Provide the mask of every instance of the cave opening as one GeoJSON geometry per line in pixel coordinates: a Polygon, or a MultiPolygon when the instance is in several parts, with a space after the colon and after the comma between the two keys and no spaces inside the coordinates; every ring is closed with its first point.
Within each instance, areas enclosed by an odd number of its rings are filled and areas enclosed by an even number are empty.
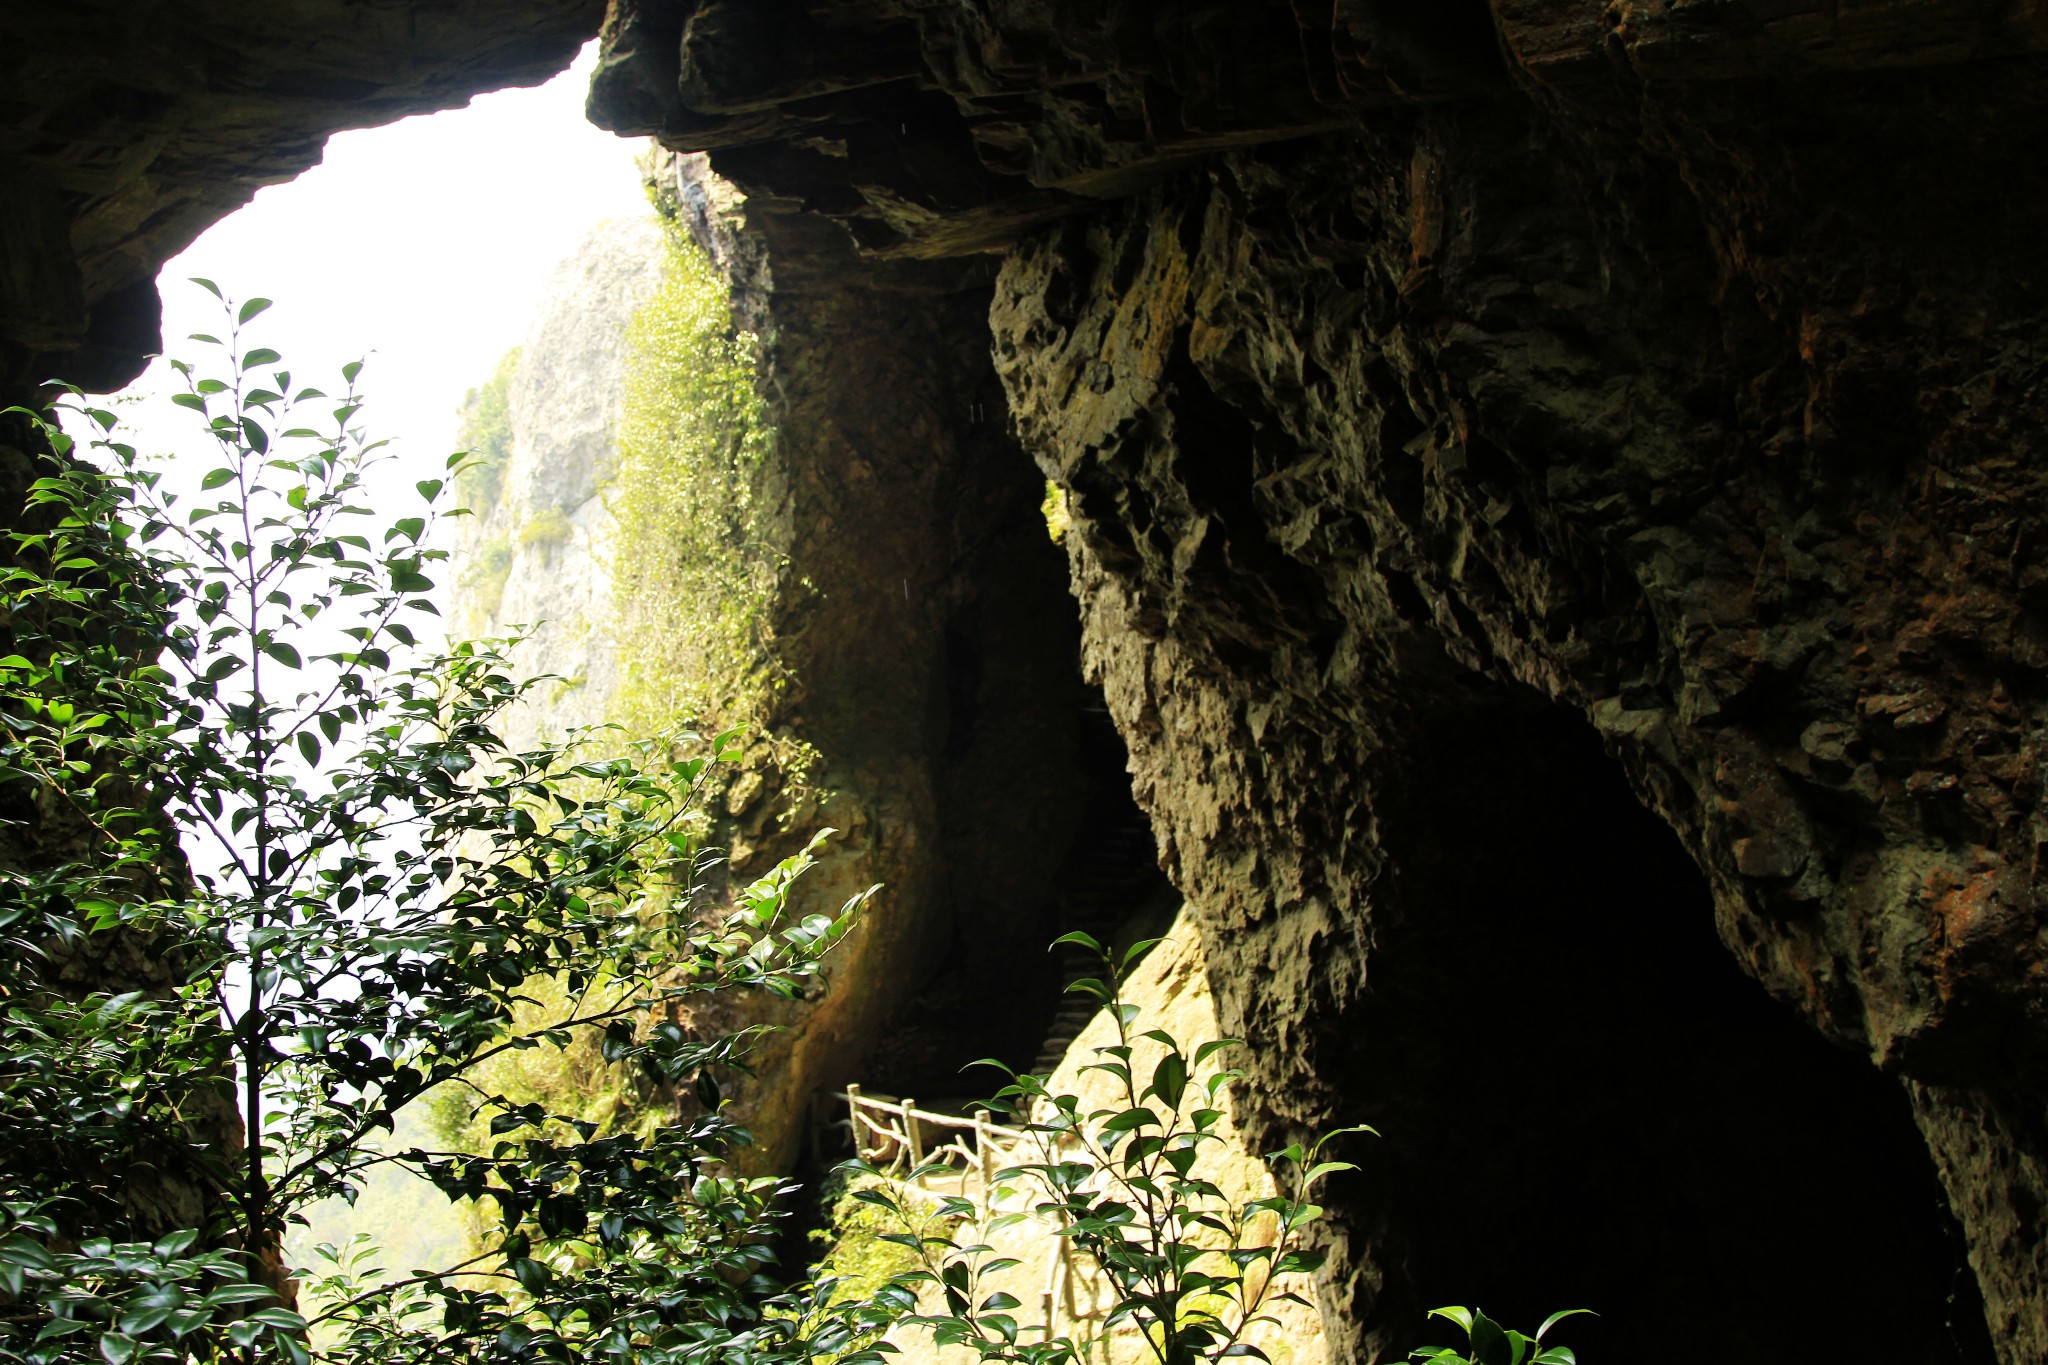
{"type": "Polygon", "coordinates": [[[1377,927],[1368,1005],[1348,1025],[1352,1059],[1343,1080],[1358,1118],[1381,1130],[1350,1204],[1378,1228],[1351,1227],[1379,1246],[1395,1319],[1418,1331],[1423,1308],[1475,1303],[1504,1324],[1529,1330],[1553,1309],[1589,1307],[1601,1316],[1573,1319],[1557,1336],[1589,1358],[1767,1362],[1848,1359],[1984,1364],[1994,1359],[1962,1240],[1899,1087],[1854,1054],[1833,1046],[1741,972],[1715,935],[1709,887],[1672,832],[1639,802],[1589,726],[1552,709],[1507,707],[1433,727],[1419,740],[1401,841],[1400,923],[1377,927]]]}
{"type": "Polygon", "coordinates": [[[1077,648],[1056,706],[1021,706],[1010,692],[1020,679],[989,670],[983,650],[964,643],[957,630],[948,647],[954,717],[948,728],[949,783],[940,822],[951,852],[951,942],[865,1062],[863,1084],[886,1095],[912,1095],[942,1109],[963,1109],[1001,1085],[997,1072],[969,1068],[979,1058],[996,1058],[1015,1068],[1050,1071],[1093,1010],[1065,989],[1072,980],[1100,970],[1083,951],[1069,944],[1053,949],[1054,939],[1079,929],[1107,944],[1124,944],[1165,932],[1180,901],[1160,868],[1150,823],[1133,799],[1125,749],[1097,689],[1081,681],[1077,648]],[[971,705],[976,718],[971,727],[958,719],[961,706],[971,705]]]}
{"type": "Polygon", "coordinates": [[[1081,625],[1070,589],[1067,550],[1048,532],[1042,476],[1005,445],[988,450],[949,485],[950,502],[938,521],[958,528],[924,652],[903,670],[908,692],[924,698],[920,733],[910,736],[931,806],[918,812],[932,882],[918,890],[918,950],[900,979],[887,983],[893,1014],[850,1077],[870,1092],[961,1112],[1001,1087],[999,1073],[969,1065],[987,1057],[1017,1068],[1049,1069],[1087,1018],[1064,997],[1070,981],[1097,972],[1077,952],[1052,947],[1063,933],[1081,929],[1106,942],[1134,940],[1153,924],[1162,932],[1178,902],[1159,864],[1152,828],[1133,797],[1128,753],[1097,688],[1083,677],[1081,625]]]}

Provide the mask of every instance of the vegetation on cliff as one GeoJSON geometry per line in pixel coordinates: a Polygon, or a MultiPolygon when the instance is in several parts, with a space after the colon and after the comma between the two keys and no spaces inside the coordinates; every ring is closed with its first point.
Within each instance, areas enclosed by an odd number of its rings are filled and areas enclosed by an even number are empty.
{"type": "Polygon", "coordinates": [[[614,522],[612,589],[623,680],[612,709],[630,733],[649,733],[685,724],[714,728],[760,720],[777,685],[765,626],[780,561],[763,532],[760,474],[771,434],[755,384],[756,338],[735,328],[725,286],[701,248],[670,220],[663,282],[629,324],[625,403],[617,434],[618,462],[605,494],[614,522]]]}
{"type": "MultiPolygon", "coordinates": [[[[54,466],[29,494],[41,529],[14,533],[0,762],[80,819],[89,837],[50,866],[0,875],[0,923],[10,936],[0,1096],[0,1357],[28,1362],[481,1360],[806,1361],[858,1330],[865,1304],[833,1308],[762,1279],[780,1182],[721,1176],[719,1160],[748,1137],[720,1111],[718,1071],[740,1064],[743,1039],[693,1036],[663,1016],[695,994],[746,989],[799,994],[848,919],[783,913],[808,856],[789,859],[711,920],[680,912],[699,859],[684,818],[731,742],[676,760],[665,737],[624,758],[604,758],[587,735],[510,752],[494,727],[529,686],[506,675],[498,642],[420,649],[410,613],[432,611],[433,524],[447,481],[420,480],[418,513],[388,518],[365,505],[377,444],[362,433],[351,365],[339,400],[294,383],[276,352],[239,343],[261,300],[229,312],[225,353],[207,368],[180,366],[214,466],[182,495],[125,443],[95,441],[103,466],[54,466]],[[325,1198],[353,1199],[374,1170],[411,1168],[453,1201],[489,1207],[487,1247],[474,1261],[376,1281],[348,1254],[297,1282],[280,1258],[285,1229],[325,1198]],[[695,1090],[703,1117],[642,1135],[616,1132],[489,1084],[494,1057],[580,1045],[661,1085],[695,1090]],[[408,1103],[455,1090],[488,1124],[488,1148],[389,1151],[380,1139],[408,1103]],[[111,996],[74,988],[64,966],[152,935],[176,947],[160,994],[111,996]],[[91,1174],[170,1160],[195,1194],[189,1214],[145,1228],[91,1174]],[[190,1125],[213,1096],[235,1108],[247,1142],[194,1147],[190,1125]],[[557,982],[568,1012],[529,1009],[537,980],[557,982]],[[190,880],[160,870],[183,868],[182,838],[202,872],[190,880]]],[[[82,418],[111,433],[113,413],[86,409],[82,418]]]]}
{"type": "MultiPolygon", "coordinates": [[[[457,440],[458,448],[470,451],[472,458],[455,478],[457,502],[478,517],[488,516],[502,495],[505,465],[511,457],[512,441],[510,389],[523,349],[515,346],[502,357],[489,380],[465,394],[457,440]]],[[[495,617],[510,566],[512,550],[510,535],[502,531],[490,536],[464,556],[459,581],[468,608],[462,614],[468,623],[477,624],[495,617]]]]}

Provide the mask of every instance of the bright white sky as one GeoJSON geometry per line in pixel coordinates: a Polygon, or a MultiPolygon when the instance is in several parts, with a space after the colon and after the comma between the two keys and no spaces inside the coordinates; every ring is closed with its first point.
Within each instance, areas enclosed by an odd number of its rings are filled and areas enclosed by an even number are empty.
{"type": "MultiPolygon", "coordinates": [[[[645,143],[615,137],[585,123],[581,107],[596,54],[593,42],[570,69],[544,86],[479,95],[470,106],[332,137],[323,163],[290,183],[259,190],[252,203],[214,226],[160,272],[166,349],[174,356],[199,353],[188,333],[221,331],[219,305],[187,278],[209,277],[233,298],[268,297],[275,305],[246,335],[281,352],[296,381],[338,392],[340,364],[367,359],[360,383],[370,401],[360,420],[373,435],[391,438],[411,477],[428,477],[454,447],[457,407],[466,390],[488,378],[501,354],[522,341],[551,272],[593,226],[606,219],[650,212],[633,161],[645,143]]],[[[133,441],[148,452],[184,444],[189,427],[128,408],[121,413],[133,441]]],[[[164,391],[169,377],[160,360],[131,392],[164,391]]]]}

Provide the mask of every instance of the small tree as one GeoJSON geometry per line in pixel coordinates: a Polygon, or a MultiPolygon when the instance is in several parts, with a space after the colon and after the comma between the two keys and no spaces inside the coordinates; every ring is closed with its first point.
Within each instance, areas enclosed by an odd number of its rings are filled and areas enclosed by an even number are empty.
{"type": "MultiPolygon", "coordinates": [[[[1243,1074],[1210,1060],[1235,1044],[1234,1039],[1205,1040],[1190,1051],[1162,1029],[1139,1031],[1140,1009],[1123,998],[1123,975],[1154,941],[1138,943],[1117,958],[1089,935],[1074,932],[1055,942],[1077,944],[1102,959],[1103,974],[1072,985],[1105,1008],[1116,1033],[1087,1069],[1107,1076],[1114,1102],[1098,1109],[1077,1093],[1054,1091],[1047,1077],[1018,1073],[991,1059],[1012,1078],[994,1097],[1022,1123],[1025,1159],[993,1173],[998,1184],[1029,1192],[1031,1211],[998,1212],[984,1222],[974,1200],[948,1197],[937,1206],[947,1231],[936,1231],[878,1182],[855,1194],[900,1216],[905,1230],[888,1236],[917,1255],[920,1266],[897,1281],[900,1295],[922,1295],[924,1310],[907,1316],[942,1346],[970,1348],[984,1361],[1061,1365],[1085,1355],[1089,1344],[1017,1317],[1020,1302],[988,1281],[1018,1263],[979,1239],[1035,1217],[1090,1264],[1110,1289],[1103,1331],[1131,1328],[1158,1365],[1195,1365],[1235,1356],[1263,1357],[1248,1337],[1279,1300],[1301,1301],[1291,1282],[1321,1262],[1300,1238],[1323,1213],[1310,1199],[1312,1185],[1351,1164],[1321,1159],[1322,1149],[1342,1134],[1371,1129],[1341,1129],[1267,1158],[1283,1192],[1237,1202],[1195,1168],[1205,1149],[1222,1142],[1223,1088],[1243,1074]],[[1141,1038],[1160,1052],[1147,1078],[1135,1060],[1141,1038]]],[[[853,1168],[872,1178],[881,1173],[859,1161],[853,1168]]],[[[909,1179],[938,1170],[928,1164],[909,1179]]]]}
{"type": "MultiPolygon", "coordinates": [[[[1117,956],[1083,932],[1056,941],[1076,944],[1101,959],[1102,972],[1069,988],[1098,1001],[1115,1034],[1085,1069],[1108,1078],[1108,1104],[1053,1087],[1048,1077],[1019,1073],[990,1060],[1012,1078],[994,1099],[1022,1122],[1021,1161],[993,1173],[998,1186],[1025,1192],[1031,1208],[996,1213],[1008,1199],[941,1198],[928,1208],[912,1207],[923,1193],[898,1195],[880,1171],[862,1160],[847,1167],[866,1181],[850,1195],[893,1214],[899,1229],[884,1235],[918,1260],[882,1295],[941,1346],[968,1349],[982,1361],[1019,1365],[1070,1365],[1102,1341],[1080,1340],[1019,1316],[1020,1301],[994,1281],[1019,1263],[982,1240],[1034,1219],[1090,1266],[1108,1290],[1103,1334],[1124,1326],[1157,1365],[1218,1365],[1235,1357],[1267,1358],[1251,1337],[1281,1301],[1306,1304],[1298,1290],[1324,1257],[1304,1244],[1304,1234],[1324,1216],[1313,1194],[1324,1177],[1356,1167],[1323,1154],[1343,1134],[1377,1134],[1369,1127],[1340,1128],[1265,1158],[1279,1192],[1237,1201],[1199,1169],[1203,1151],[1223,1142],[1224,1091],[1244,1073],[1215,1061],[1240,1041],[1216,1038],[1189,1047],[1162,1029],[1141,1029],[1141,1008],[1124,997],[1127,973],[1155,941],[1140,942],[1117,956]],[[1149,1076],[1139,1059],[1141,1042],[1152,1055],[1149,1076]]],[[[1573,1310],[1553,1315],[1534,1335],[1505,1330],[1476,1310],[1451,1306],[1431,1313],[1466,1329],[1469,1350],[1427,1346],[1412,1355],[1427,1365],[1577,1365],[1570,1348],[1542,1345],[1542,1337],[1573,1310]]],[[[947,1168],[932,1162],[910,1173],[908,1185],[947,1168]]]]}
{"type": "Polygon", "coordinates": [[[582,731],[560,744],[509,752],[493,727],[534,683],[506,675],[500,641],[425,648],[436,518],[465,459],[416,484],[417,511],[385,518],[369,507],[364,474],[382,457],[360,428],[356,364],[338,397],[297,386],[277,352],[241,342],[262,300],[228,308],[213,367],[175,366],[213,459],[194,493],[180,494],[118,434],[113,414],[80,404],[98,467],[80,460],[64,432],[44,428],[58,458],[33,485],[5,585],[12,633],[0,662],[0,790],[13,796],[17,838],[45,844],[0,878],[0,992],[0,1359],[38,1362],[412,1360],[804,1361],[871,1329],[873,1309],[812,1287],[786,1294],[763,1275],[780,1182],[734,1178],[719,1159],[748,1135],[721,1112],[717,1072],[744,1064],[745,1038],[692,1038],[672,1008],[711,990],[804,991],[864,897],[832,916],[790,914],[788,897],[818,845],[743,889],[722,913],[702,917],[694,801],[734,737],[678,758],[667,738],[627,745],[582,731]],[[487,1247],[470,1262],[378,1281],[344,1253],[300,1305],[281,1253],[285,1231],[316,1200],[354,1197],[364,1172],[384,1162],[409,1167],[449,1195],[492,1209],[487,1247]],[[665,1093],[694,1093],[697,1116],[636,1137],[479,1087],[477,1064],[511,1048],[562,1047],[588,1036],[665,1093]],[[399,1107],[454,1088],[490,1122],[489,1151],[381,1150],[399,1107]],[[523,1028],[527,983],[548,978],[568,1010],[523,1028]],[[126,955],[155,973],[113,970],[81,983],[77,966],[126,955]],[[174,1192],[141,1217],[128,1191],[153,1181],[174,1192]]]}

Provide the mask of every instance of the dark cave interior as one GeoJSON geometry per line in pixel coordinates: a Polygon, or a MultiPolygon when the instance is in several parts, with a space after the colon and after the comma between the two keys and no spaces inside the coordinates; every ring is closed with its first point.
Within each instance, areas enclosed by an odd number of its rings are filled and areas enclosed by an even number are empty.
{"type": "MultiPolygon", "coordinates": [[[[1150,827],[1132,799],[1123,746],[1093,690],[1077,685],[1068,745],[1076,763],[1071,777],[1082,792],[1069,838],[1050,881],[1041,883],[1036,905],[1025,914],[994,917],[985,902],[957,900],[950,949],[898,1017],[864,1069],[864,1085],[886,1095],[913,1095],[938,1105],[984,1095],[1000,1085],[997,1072],[965,1069],[980,1058],[993,1057],[1020,1069],[1044,1063],[1049,1040],[1061,1045],[1079,1030],[1064,994],[1068,982],[1088,969],[1073,950],[1049,951],[1055,937],[1079,928],[1107,942],[1129,941],[1143,933],[1162,932],[1179,902],[1158,866],[1150,827]]],[[[1023,804],[1042,799],[1021,789],[1010,796],[1023,804]]]]}
{"type": "Polygon", "coordinates": [[[1553,1309],[1586,1307],[1601,1314],[1560,1327],[1557,1338],[1592,1357],[1692,1363],[1875,1359],[1976,1365],[1992,1360],[1973,1273],[1901,1089],[1857,1056],[1829,1044],[1742,974],[1716,937],[1706,881],[1670,831],[1637,801],[1590,726],[1553,710],[1495,706],[1431,728],[1412,753],[1424,800],[1403,815],[1402,923],[1378,930],[1369,999],[1346,1024],[1350,1115],[1382,1132],[1344,1200],[1385,1234],[1390,1287],[1409,1313],[1446,1303],[1478,1304],[1503,1324],[1529,1330],[1553,1309]]]}
{"type": "Polygon", "coordinates": [[[1152,829],[1133,799],[1127,752],[1095,688],[1084,682],[1064,551],[1050,539],[1038,505],[1043,483],[1006,471],[990,478],[1010,510],[991,536],[975,547],[962,578],[971,587],[943,624],[942,676],[929,690],[935,710],[930,719],[947,921],[916,988],[894,993],[903,1004],[858,1077],[871,1090],[943,1105],[986,1095],[1000,1085],[995,1071],[962,1071],[976,1060],[991,1056],[1019,1069],[1042,1063],[1079,1029],[1063,989],[1090,966],[1072,951],[1050,952],[1054,938],[1078,928],[1107,942],[1136,937],[1147,924],[1162,932],[1178,902],[1158,864],[1152,829]]]}

